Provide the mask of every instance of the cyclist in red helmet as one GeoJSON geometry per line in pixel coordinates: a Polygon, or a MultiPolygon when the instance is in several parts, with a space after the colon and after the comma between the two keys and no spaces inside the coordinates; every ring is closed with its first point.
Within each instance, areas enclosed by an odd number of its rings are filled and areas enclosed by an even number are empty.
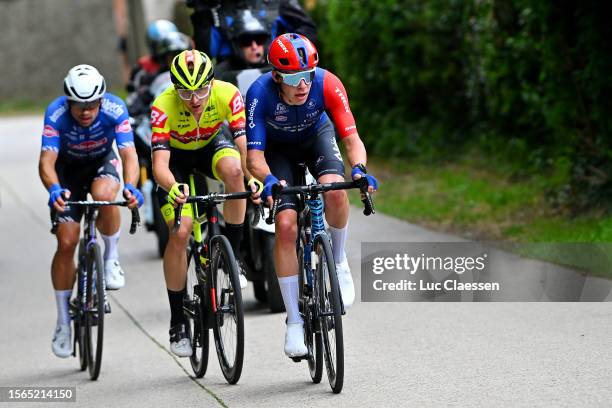
{"type": "MultiPolygon", "coordinates": [[[[247,165],[253,175],[264,182],[262,197],[270,205],[272,201],[270,197],[272,186],[280,181],[293,185],[299,169],[299,163],[305,162],[311,174],[321,183],[344,181],[344,163],[336,142],[336,134],[345,145],[348,160],[352,168],[351,175],[353,179],[364,177],[368,179],[370,192],[377,189],[377,180],[366,172],[367,153],[358,133],[345,89],[341,82],[334,74],[317,66],[319,61],[316,48],[307,38],[290,32],[274,39],[269,49],[268,58],[274,69],[254,82],[247,94],[247,165]]],[[[287,313],[287,330],[285,340],[285,353],[291,357],[305,355],[307,351],[304,341],[303,321],[298,309],[298,266],[295,248],[297,236],[297,198],[283,195],[279,204],[276,219],[275,267],[287,313]]],[[[346,308],[352,305],[355,295],[353,283],[345,250],[349,209],[346,191],[331,191],[324,194],[326,219],[328,223],[342,297],[346,308]]]]}

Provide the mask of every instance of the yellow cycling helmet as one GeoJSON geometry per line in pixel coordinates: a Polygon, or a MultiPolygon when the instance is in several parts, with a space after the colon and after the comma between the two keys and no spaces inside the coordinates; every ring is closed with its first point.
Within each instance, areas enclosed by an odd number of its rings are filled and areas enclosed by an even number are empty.
{"type": "Polygon", "coordinates": [[[171,65],[171,79],[176,89],[181,89],[196,90],[205,86],[214,78],[214,72],[212,63],[209,57],[203,52],[196,50],[185,50],[174,58],[171,65]]]}

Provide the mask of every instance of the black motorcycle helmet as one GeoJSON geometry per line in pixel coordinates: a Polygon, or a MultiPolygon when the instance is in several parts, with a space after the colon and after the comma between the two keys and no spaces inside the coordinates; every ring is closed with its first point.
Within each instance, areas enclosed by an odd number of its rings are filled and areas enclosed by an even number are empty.
{"type": "Polygon", "coordinates": [[[265,61],[265,52],[271,39],[271,34],[262,21],[255,17],[249,9],[238,10],[230,28],[230,38],[235,55],[244,60],[242,48],[251,44],[252,41],[256,41],[259,44],[264,46],[264,54],[260,57],[263,64],[265,61]]]}
{"type": "Polygon", "coordinates": [[[161,39],[159,43],[158,49],[160,57],[160,62],[163,68],[169,69],[170,64],[174,57],[183,51],[188,50],[193,48],[193,43],[191,38],[186,34],[179,32],[172,32],[164,35],[161,39]]]}

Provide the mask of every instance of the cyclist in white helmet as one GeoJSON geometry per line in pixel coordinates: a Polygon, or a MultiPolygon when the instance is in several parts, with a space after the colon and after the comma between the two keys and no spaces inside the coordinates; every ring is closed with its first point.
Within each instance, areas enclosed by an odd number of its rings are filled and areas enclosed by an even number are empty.
{"type": "MultiPolygon", "coordinates": [[[[77,207],[66,207],[64,200],[84,200],[89,192],[95,200],[114,200],[120,187],[119,162],[112,148],[115,140],[122,161],[124,183],[123,196],[130,201],[129,207],[141,206],[143,202],[143,195],[134,186],[138,176],[138,161],[126,107],[122,100],[116,96],[106,92],[105,80],[95,67],[88,65],[77,65],[70,70],[64,80],[64,95],[57,98],[46,108],[39,165],[40,178],[50,195],[48,204],[53,214],[58,211],[57,248],[51,265],[51,276],[57,304],[57,323],[52,343],[52,351],[59,357],[68,357],[72,352],[69,300],[75,280],[74,254],[79,240],[81,209],[77,207]]],[[[96,225],[105,244],[104,258],[107,289],[118,289],[124,286],[125,280],[123,271],[119,263],[117,248],[119,238],[120,216],[118,208],[114,206],[100,208],[96,225]]]]}

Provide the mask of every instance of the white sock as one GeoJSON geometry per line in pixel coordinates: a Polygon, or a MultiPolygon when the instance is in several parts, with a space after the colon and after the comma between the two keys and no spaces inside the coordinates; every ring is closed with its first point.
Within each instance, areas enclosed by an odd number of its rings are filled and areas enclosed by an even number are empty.
{"type": "Polygon", "coordinates": [[[72,291],[71,289],[69,290],[55,290],[55,294],[57,310],[57,325],[69,325],[70,323],[69,306],[69,302],[72,291]]]}
{"type": "Polygon", "coordinates": [[[118,242],[120,234],[120,230],[114,234],[108,236],[101,233],[101,236],[103,240],[105,245],[104,256],[104,261],[113,260],[118,260],[119,256],[118,255],[118,242]]]}
{"type": "Polygon", "coordinates": [[[299,312],[298,299],[299,294],[298,281],[298,275],[292,275],[294,276],[282,277],[278,277],[279,284],[281,292],[287,313],[287,323],[302,323],[303,320],[299,312]]]}
{"type": "Polygon", "coordinates": [[[348,224],[341,228],[337,228],[330,226],[328,228],[331,236],[333,257],[336,264],[342,263],[346,258],[345,248],[345,244],[347,236],[348,228],[348,224]]]}

